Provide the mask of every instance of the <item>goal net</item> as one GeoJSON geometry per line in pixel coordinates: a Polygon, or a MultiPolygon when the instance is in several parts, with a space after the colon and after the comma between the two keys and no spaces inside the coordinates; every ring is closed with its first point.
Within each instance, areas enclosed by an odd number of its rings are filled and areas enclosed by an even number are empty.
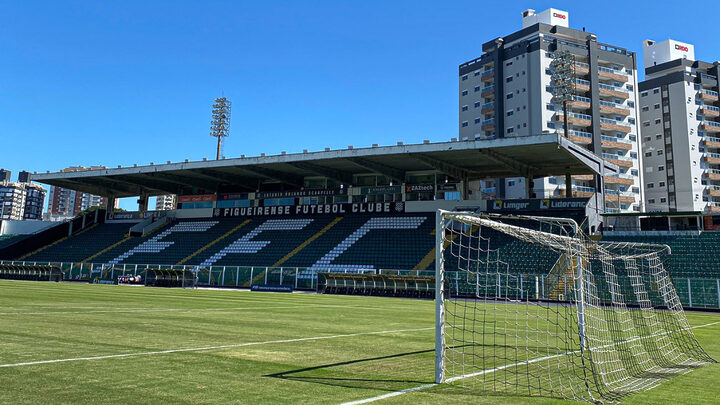
{"type": "Polygon", "coordinates": [[[507,217],[439,211],[437,220],[436,319],[436,381],[453,383],[474,389],[520,395],[543,396],[592,401],[615,401],[628,394],[654,387],[665,379],[713,361],[697,342],[664,264],[670,252],[668,246],[633,243],[607,243],[594,241],[577,230],[577,224],[567,218],[507,217]]]}

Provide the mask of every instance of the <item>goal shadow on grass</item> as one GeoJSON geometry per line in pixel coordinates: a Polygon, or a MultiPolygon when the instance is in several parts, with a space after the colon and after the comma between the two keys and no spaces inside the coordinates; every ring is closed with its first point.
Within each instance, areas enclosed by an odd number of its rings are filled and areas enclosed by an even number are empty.
{"type": "MultiPolygon", "coordinates": [[[[422,356],[434,353],[435,349],[429,349],[358,359],[350,360],[264,375],[264,377],[268,377],[349,388],[370,389],[393,391],[408,388],[408,384],[429,384],[434,382],[430,379],[402,378],[397,379],[384,377],[373,378],[370,376],[379,374],[383,376],[392,373],[387,371],[387,364],[382,363],[391,360],[404,359],[403,369],[426,369],[431,370],[432,362],[432,357],[422,356]]],[[[430,376],[431,374],[421,373],[430,376]]]]}

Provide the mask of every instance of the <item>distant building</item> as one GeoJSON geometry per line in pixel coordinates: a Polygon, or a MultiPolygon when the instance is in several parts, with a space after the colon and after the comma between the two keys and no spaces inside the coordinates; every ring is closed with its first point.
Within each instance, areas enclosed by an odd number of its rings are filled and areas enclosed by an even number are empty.
{"type": "MultiPolygon", "coordinates": [[[[51,186],[49,196],[49,200],[48,213],[52,216],[60,216],[73,217],[82,211],[95,206],[99,206],[103,207],[107,205],[107,198],[64,188],[55,186],[51,186]]],[[[68,167],[60,172],[75,172],[82,171],[106,169],[104,166],[94,166],[87,168],[80,166],[75,167],[68,167]]]]}
{"type": "Polygon", "coordinates": [[[21,172],[19,177],[25,181],[14,182],[10,182],[10,172],[5,170],[0,170],[0,203],[0,219],[9,220],[41,220],[45,197],[46,192],[44,188],[30,182],[30,177],[28,172],[21,172]]]}
{"type": "Polygon", "coordinates": [[[720,62],[706,62],[695,60],[694,45],[667,39],[660,42],[649,40],[643,42],[645,70],[645,80],[639,84],[640,95],[639,102],[643,152],[644,182],[647,211],[691,211],[720,212],[720,103],[719,92],[720,62]]]}
{"type": "Polygon", "coordinates": [[[172,210],[176,209],[176,202],[177,200],[176,195],[158,195],[156,201],[156,210],[160,211],[167,210],[172,210]]]}

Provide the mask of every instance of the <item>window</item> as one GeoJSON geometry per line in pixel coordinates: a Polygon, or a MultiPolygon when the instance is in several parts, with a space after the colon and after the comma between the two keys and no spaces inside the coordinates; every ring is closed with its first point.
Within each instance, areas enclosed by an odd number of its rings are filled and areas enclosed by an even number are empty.
{"type": "Polygon", "coordinates": [[[468,79],[468,75],[464,75],[461,77],[462,81],[464,81],[468,79]]]}
{"type": "Polygon", "coordinates": [[[514,111],[513,110],[509,110],[507,111],[506,112],[506,116],[508,116],[508,117],[513,115],[514,113],[514,111]]]}
{"type": "Polygon", "coordinates": [[[658,187],[665,187],[665,182],[661,181],[658,183],[658,187]]]}
{"type": "Polygon", "coordinates": [[[648,203],[650,204],[654,204],[655,203],[655,199],[648,199],[648,203]]]}
{"type": "Polygon", "coordinates": [[[636,159],[637,159],[638,156],[636,152],[630,152],[630,154],[629,154],[631,158],[636,159]]]}
{"type": "Polygon", "coordinates": [[[481,87],[479,86],[475,86],[474,89],[475,93],[476,92],[480,91],[481,87]]]}
{"type": "Polygon", "coordinates": [[[660,124],[661,123],[661,119],[660,118],[656,118],[658,119],[655,119],[654,123],[656,124],[660,124]]]}
{"type": "Polygon", "coordinates": [[[513,93],[507,93],[506,95],[506,99],[510,99],[513,98],[513,93]]]}
{"type": "Polygon", "coordinates": [[[648,189],[654,188],[654,183],[648,183],[647,186],[648,189]]]}
{"type": "Polygon", "coordinates": [[[474,74],[474,76],[478,76],[482,73],[479,71],[475,71],[474,74]]]}
{"type": "Polygon", "coordinates": [[[468,94],[468,90],[463,90],[461,94],[463,96],[467,96],[468,94]]]}
{"type": "Polygon", "coordinates": [[[506,62],[505,65],[506,66],[511,66],[513,62],[511,60],[510,62],[506,62]]]}
{"type": "Polygon", "coordinates": [[[514,180],[510,180],[507,182],[507,186],[510,187],[514,186],[515,185],[515,181],[514,180]]]}
{"type": "Polygon", "coordinates": [[[474,121],[475,124],[477,124],[481,123],[482,119],[480,118],[476,118],[474,121]]]}
{"type": "Polygon", "coordinates": [[[656,134],[656,140],[658,140],[662,139],[662,134],[656,134]]]}
{"type": "Polygon", "coordinates": [[[649,111],[649,107],[647,106],[643,106],[642,109],[643,112],[649,111]]]}
{"type": "Polygon", "coordinates": [[[641,92],[641,97],[646,97],[648,95],[648,91],[645,91],[641,92]]]}
{"type": "Polygon", "coordinates": [[[636,169],[631,169],[631,175],[636,176],[638,176],[638,170],[636,169]]]}
{"type": "Polygon", "coordinates": [[[658,171],[664,171],[665,169],[665,167],[663,166],[658,166],[658,171]]]}
{"type": "Polygon", "coordinates": [[[632,192],[637,194],[638,192],[639,194],[639,188],[637,187],[632,187],[632,192]]]}
{"type": "Polygon", "coordinates": [[[506,133],[509,134],[513,133],[514,132],[514,128],[513,127],[509,127],[506,129],[506,133]]]}
{"type": "Polygon", "coordinates": [[[650,152],[645,152],[644,156],[647,157],[651,157],[652,155],[652,153],[650,152]]]}
{"type": "Polygon", "coordinates": [[[467,121],[463,121],[465,122],[462,122],[461,126],[463,127],[467,127],[468,126],[468,122],[467,121]]]}
{"type": "Polygon", "coordinates": [[[660,90],[659,88],[655,88],[653,91],[653,94],[659,94],[660,90]]]}
{"type": "Polygon", "coordinates": [[[646,137],[644,137],[644,141],[648,142],[652,140],[652,138],[648,136],[646,137]]]}
{"type": "Polygon", "coordinates": [[[649,121],[645,121],[641,124],[645,127],[647,127],[651,124],[650,123],[649,121]]]}
{"type": "Polygon", "coordinates": [[[664,151],[662,150],[658,150],[657,152],[657,156],[660,156],[664,154],[664,151]]]}
{"type": "Polygon", "coordinates": [[[660,105],[661,104],[658,103],[654,104],[654,109],[660,109],[660,105]]]}
{"type": "Polygon", "coordinates": [[[628,107],[634,108],[634,102],[632,101],[628,101],[627,103],[628,107]]]}
{"type": "Polygon", "coordinates": [[[474,104],[474,108],[479,108],[481,105],[481,103],[479,102],[475,102],[474,104]]]}
{"type": "Polygon", "coordinates": [[[633,118],[628,118],[628,123],[632,124],[633,126],[636,122],[634,118],[633,118]]]}
{"type": "Polygon", "coordinates": [[[468,106],[467,105],[463,105],[465,106],[462,106],[462,111],[466,111],[468,110],[468,106]]]}
{"type": "Polygon", "coordinates": [[[666,203],[667,199],[666,201],[666,198],[660,198],[660,203],[666,203]]]}
{"type": "Polygon", "coordinates": [[[513,81],[513,77],[511,76],[507,77],[506,78],[506,83],[512,82],[513,81]]]}

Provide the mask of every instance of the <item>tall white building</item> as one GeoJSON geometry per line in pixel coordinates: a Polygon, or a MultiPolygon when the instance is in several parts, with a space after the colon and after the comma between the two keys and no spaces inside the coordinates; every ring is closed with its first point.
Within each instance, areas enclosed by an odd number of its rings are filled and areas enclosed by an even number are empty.
{"type": "Polygon", "coordinates": [[[41,186],[30,182],[29,173],[25,172],[21,172],[20,181],[16,182],[10,182],[10,171],[5,171],[7,174],[0,183],[0,220],[38,220],[42,219],[42,212],[46,193],[45,189],[41,186]]]}
{"type": "Polygon", "coordinates": [[[671,40],[657,42],[647,39],[643,44],[645,71],[645,80],[639,84],[640,93],[639,104],[643,151],[644,183],[647,211],[695,211],[720,212],[720,107],[718,95],[718,78],[720,74],[720,62],[708,63],[695,60],[694,45],[671,40]]]}
{"type": "Polygon", "coordinates": [[[160,211],[165,210],[172,210],[176,209],[176,195],[172,194],[167,195],[160,195],[156,197],[156,210],[160,211]]]}
{"type": "MultiPolygon", "coordinates": [[[[568,50],[574,57],[574,93],[568,112],[569,130],[567,138],[622,168],[619,175],[597,179],[593,176],[572,176],[572,196],[589,198],[596,190],[603,191],[608,211],[642,211],[642,193],[636,117],[637,81],[636,54],[625,49],[597,42],[597,36],[586,31],[569,28],[569,13],[552,8],[536,14],[533,9],[522,12],[522,29],[506,36],[497,38],[482,45],[483,56],[459,66],[459,126],[460,140],[526,136],[544,133],[564,134],[562,105],[553,97],[552,71],[550,65],[555,51],[568,50]]],[[[525,178],[497,179],[482,182],[479,186],[484,198],[566,197],[566,178],[534,178],[530,188],[525,178]]]]}

